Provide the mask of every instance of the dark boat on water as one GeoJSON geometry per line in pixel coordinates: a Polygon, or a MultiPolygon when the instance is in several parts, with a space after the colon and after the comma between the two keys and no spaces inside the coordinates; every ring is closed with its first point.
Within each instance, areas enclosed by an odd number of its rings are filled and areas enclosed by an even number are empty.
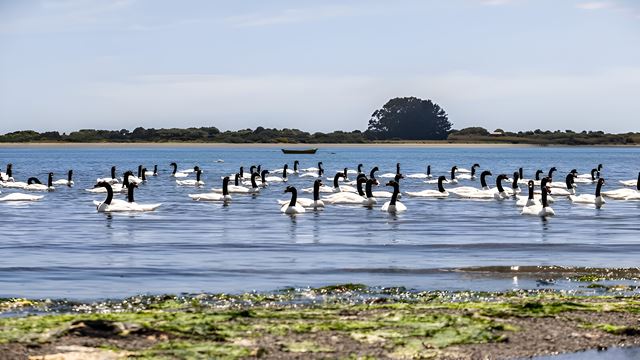
{"type": "Polygon", "coordinates": [[[284,154],[314,154],[316,153],[318,149],[316,148],[312,148],[310,149],[281,149],[284,154]]]}

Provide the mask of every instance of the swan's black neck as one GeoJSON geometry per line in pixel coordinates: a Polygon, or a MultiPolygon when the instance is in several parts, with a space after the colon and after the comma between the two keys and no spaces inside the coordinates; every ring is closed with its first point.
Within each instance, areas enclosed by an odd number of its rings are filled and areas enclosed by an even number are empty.
{"type": "Polygon", "coordinates": [[[236,173],[235,176],[234,183],[235,181],[235,186],[239,186],[239,179],[241,175],[238,173],[236,173]]]}
{"type": "Polygon", "coordinates": [[[127,190],[127,199],[129,203],[133,203],[134,201],[134,190],[135,186],[129,186],[127,190]]]}
{"type": "Polygon", "coordinates": [[[299,161],[295,160],[297,161],[294,161],[294,166],[293,168],[294,172],[298,173],[296,172],[298,172],[298,167],[299,161]]]}
{"type": "Polygon", "coordinates": [[[292,195],[291,196],[291,200],[289,204],[289,206],[296,206],[297,198],[297,192],[296,188],[292,187],[288,189],[290,191],[292,195]]]}
{"type": "Polygon", "coordinates": [[[250,169],[249,168],[251,174],[254,174],[252,173],[256,172],[256,166],[251,166],[250,169]]]}
{"type": "Polygon", "coordinates": [[[637,184],[636,186],[638,191],[640,191],[640,171],[638,174],[637,184]]]}
{"type": "Polygon", "coordinates": [[[318,165],[318,175],[321,176],[324,174],[324,170],[322,166],[322,162],[319,162],[318,165]]]}
{"type": "Polygon", "coordinates": [[[202,171],[201,170],[197,170],[196,173],[196,181],[199,182],[200,182],[201,178],[201,175],[202,171]]]}
{"type": "Polygon", "coordinates": [[[27,181],[28,186],[29,185],[34,184],[41,184],[41,182],[38,178],[34,177],[30,177],[27,181]]]}
{"type": "Polygon", "coordinates": [[[261,173],[261,181],[264,185],[266,182],[266,174],[268,174],[268,170],[263,170],[261,173]]]}
{"type": "Polygon", "coordinates": [[[520,179],[524,179],[523,174],[523,169],[521,166],[518,171],[519,175],[519,177],[520,179]]]}
{"type": "Polygon", "coordinates": [[[518,172],[514,172],[513,176],[512,189],[517,189],[518,187],[519,174],[518,172]]]}
{"type": "Polygon", "coordinates": [[[541,195],[541,200],[543,208],[549,207],[548,206],[548,192],[546,188],[542,188],[541,195]]]}
{"type": "Polygon", "coordinates": [[[157,176],[158,174],[158,165],[156,165],[158,164],[154,165],[153,176],[157,176]]]}
{"type": "Polygon", "coordinates": [[[373,198],[372,189],[372,187],[374,183],[375,182],[369,179],[366,181],[365,188],[365,194],[367,198],[373,198]]]}
{"type": "Polygon", "coordinates": [[[123,184],[124,187],[129,187],[129,181],[130,171],[129,173],[128,171],[124,173],[123,176],[124,177],[123,184]]]}
{"type": "Polygon", "coordinates": [[[427,176],[430,176],[431,174],[431,167],[429,164],[427,167],[427,176]]]}
{"type": "Polygon", "coordinates": [[[476,165],[472,166],[471,171],[471,176],[472,178],[475,177],[476,170],[476,166],[474,166],[476,165]]]}
{"type": "Polygon", "coordinates": [[[314,201],[318,201],[320,196],[319,195],[319,188],[320,190],[321,181],[317,180],[314,182],[313,193],[313,199],[314,201]]]}
{"type": "Polygon", "coordinates": [[[256,169],[256,172],[261,173],[261,164],[259,164],[256,169]]]}
{"type": "Polygon", "coordinates": [[[69,170],[68,173],[68,182],[70,186],[70,182],[72,181],[73,174],[73,170],[69,170]]]}
{"type": "MultiPolygon", "coordinates": [[[[533,200],[534,198],[534,185],[531,181],[528,185],[528,190],[529,190],[528,194],[528,198],[529,200],[533,200]]],[[[543,189],[542,191],[544,192],[545,190],[543,189]]]]}
{"type": "Polygon", "coordinates": [[[395,205],[396,203],[399,192],[399,184],[395,182],[393,182],[392,185],[394,189],[392,196],[390,200],[390,205],[395,205]]]}
{"type": "Polygon", "coordinates": [[[223,196],[227,196],[229,194],[228,187],[229,182],[229,178],[228,176],[223,178],[222,191],[223,196]]]}
{"type": "Polygon", "coordinates": [[[540,180],[540,174],[544,173],[543,172],[542,170],[537,170],[535,176],[535,180],[540,180]]]}
{"type": "Polygon", "coordinates": [[[600,163],[597,168],[598,172],[599,170],[600,172],[603,167],[602,163],[601,165],[600,163]]]}
{"type": "Polygon", "coordinates": [[[540,185],[542,189],[544,189],[549,181],[550,179],[546,177],[540,180],[540,185]]]}
{"type": "Polygon", "coordinates": [[[50,189],[53,185],[53,174],[51,173],[50,174],[49,172],[48,177],[47,185],[50,189]]]}
{"type": "Polygon", "coordinates": [[[176,163],[172,163],[171,166],[173,167],[172,174],[173,175],[175,175],[177,171],[177,165],[176,163]]]}
{"type": "Polygon", "coordinates": [[[346,182],[348,179],[348,168],[345,167],[343,170],[344,178],[346,182]]]}
{"type": "Polygon", "coordinates": [[[258,173],[254,172],[251,176],[251,182],[252,188],[256,188],[258,187],[255,179],[260,176],[258,173]]]}
{"type": "MultiPolygon", "coordinates": [[[[239,174],[238,172],[239,177],[244,177],[244,169],[242,165],[239,170],[239,174]]],[[[236,185],[238,185],[237,182],[236,185]]]]}
{"type": "Polygon", "coordinates": [[[396,173],[397,175],[401,174],[400,169],[400,163],[397,163],[396,166],[396,173]]]}
{"type": "Polygon", "coordinates": [[[116,178],[116,168],[114,165],[111,169],[111,178],[114,179],[116,178]]]}
{"type": "Polygon", "coordinates": [[[107,192],[107,196],[103,204],[110,205],[113,199],[113,190],[110,184],[106,183],[103,183],[101,186],[105,187],[107,192]]]}
{"type": "Polygon", "coordinates": [[[356,187],[359,195],[361,196],[365,196],[365,193],[362,188],[362,184],[367,183],[367,179],[363,176],[364,177],[358,177],[356,187]]]}
{"type": "Polygon", "coordinates": [[[602,181],[598,181],[596,188],[595,195],[597,197],[601,196],[601,189],[604,182],[602,181]]]}
{"type": "Polygon", "coordinates": [[[371,169],[369,178],[374,180],[374,181],[376,180],[375,176],[375,172],[379,171],[378,170],[378,167],[373,167],[375,168],[371,169]]]}
{"type": "Polygon", "coordinates": [[[142,168],[141,175],[141,179],[142,181],[146,181],[147,180],[146,175],[147,168],[146,170],[146,168],[142,168]]]}
{"type": "Polygon", "coordinates": [[[455,170],[457,169],[456,167],[452,167],[450,177],[451,180],[455,180],[455,170]]]}
{"type": "Polygon", "coordinates": [[[591,170],[591,180],[594,181],[596,180],[595,173],[597,172],[597,168],[596,170],[595,168],[591,170]]]}
{"type": "Polygon", "coordinates": [[[142,176],[142,165],[139,165],[138,168],[138,176],[136,177],[141,178],[142,176]]]}
{"type": "Polygon", "coordinates": [[[504,188],[502,186],[502,179],[505,177],[501,176],[498,176],[496,179],[496,186],[498,190],[500,193],[504,192],[504,188]]]}
{"type": "Polygon", "coordinates": [[[7,164],[6,171],[7,177],[12,177],[12,164],[7,164]]]}
{"type": "Polygon", "coordinates": [[[438,191],[442,193],[444,193],[446,191],[443,185],[444,180],[446,180],[447,179],[443,176],[440,176],[438,179],[438,191]]]}
{"type": "Polygon", "coordinates": [[[568,190],[572,190],[573,188],[574,181],[574,177],[573,173],[569,173],[566,177],[565,183],[568,190]]]}
{"type": "Polygon", "coordinates": [[[287,178],[288,164],[285,164],[283,168],[282,178],[285,179],[287,178]]]}
{"type": "Polygon", "coordinates": [[[548,177],[551,178],[553,178],[553,174],[557,169],[554,167],[553,167],[549,170],[548,174],[548,177]]]}
{"type": "Polygon", "coordinates": [[[339,172],[334,176],[333,183],[334,188],[339,188],[339,179],[340,177],[344,177],[344,174],[339,172]]]}
{"type": "Polygon", "coordinates": [[[358,174],[364,173],[362,171],[363,164],[358,164],[357,168],[358,174]]]}
{"type": "Polygon", "coordinates": [[[480,180],[481,184],[481,187],[484,188],[488,187],[486,180],[486,176],[488,176],[492,174],[488,171],[483,171],[481,174],[480,180]]]}

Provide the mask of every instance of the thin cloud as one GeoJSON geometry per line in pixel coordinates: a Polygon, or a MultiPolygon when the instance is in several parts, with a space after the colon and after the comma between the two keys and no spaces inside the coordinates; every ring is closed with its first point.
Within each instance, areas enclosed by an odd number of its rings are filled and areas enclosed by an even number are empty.
{"type": "Polygon", "coordinates": [[[586,2],[577,4],[576,7],[583,10],[597,10],[613,8],[614,4],[610,2],[600,1],[589,1],[591,2],[586,2]]]}
{"type": "Polygon", "coordinates": [[[286,9],[276,13],[258,13],[235,16],[227,17],[225,21],[235,27],[256,27],[278,25],[300,23],[310,22],[330,18],[350,16],[355,14],[355,10],[347,6],[324,6],[322,7],[286,9]]]}
{"type": "Polygon", "coordinates": [[[480,0],[480,2],[482,5],[491,6],[497,6],[506,5],[510,4],[514,2],[513,0],[480,0]]]}

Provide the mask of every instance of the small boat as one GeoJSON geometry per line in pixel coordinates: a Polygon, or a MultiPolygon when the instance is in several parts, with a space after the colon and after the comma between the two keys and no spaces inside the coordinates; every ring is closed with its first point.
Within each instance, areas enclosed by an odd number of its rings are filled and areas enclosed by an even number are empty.
{"type": "Polygon", "coordinates": [[[310,149],[281,149],[284,154],[314,154],[316,153],[318,149],[316,148],[312,148],[310,149]]]}

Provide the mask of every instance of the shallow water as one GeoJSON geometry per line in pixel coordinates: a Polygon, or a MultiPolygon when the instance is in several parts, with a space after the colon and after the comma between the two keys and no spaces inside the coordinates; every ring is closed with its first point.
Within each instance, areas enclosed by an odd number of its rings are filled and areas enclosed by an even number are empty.
{"type": "Polygon", "coordinates": [[[591,350],[582,352],[549,356],[535,357],[534,360],[606,360],[636,360],[640,358],[640,348],[615,348],[604,350],[591,350]]]}
{"type": "MultiPolygon", "coordinates": [[[[47,172],[54,171],[57,179],[66,177],[66,170],[74,169],[76,187],[58,186],[55,192],[47,193],[42,201],[26,204],[0,203],[0,296],[43,297],[86,299],[127,296],[142,293],[229,292],[312,286],[349,282],[378,286],[403,286],[419,289],[504,291],[511,288],[570,287],[572,282],[542,282],[544,273],[518,275],[510,267],[549,265],[588,267],[638,267],[640,202],[610,200],[600,209],[572,204],[561,197],[552,206],[558,216],[545,220],[520,215],[513,201],[474,201],[452,198],[441,200],[402,198],[409,211],[396,215],[356,206],[331,206],[322,211],[291,217],[281,214],[275,199],[288,199],[282,184],[274,184],[254,197],[234,194],[231,205],[194,202],[186,195],[221,186],[220,176],[237,172],[240,165],[260,164],[270,170],[300,159],[302,169],[323,161],[327,176],[362,162],[367,170],[378,165],[382,173],[395,172],[395,163],[399,161],[405,174],[424,172],[427,164],[431,164],[433,174],[447,175],[452,165],[469,168],[475,161],[495,174],[510,173],[523,166],[527,178],[537,170],[557,166],[556,181],[562,180],[572,167],[585,174],[600,162],[605,166],[601,175],[607,179],[606,189],[619,188],[618,180],[635,179],[640,168],[640,148],[323,148],[315,155],[284,155],[276,148],[159,147],[155,148],[0,148],[0,161],[14,163],[14,177],[21,182],[34,175],[45,181],[47,172]],[[117,165],[119,174],[128,169],[135,171],[140,163],[150,169],[157,163],[161,174],[138,188],[135,200],[141,203],[160,202],[164,205],[155,213],[107,215],[96,211],[92,201],[105,198],[82,190],[93,186],[97,177],[108,177],[110,166],[117,165]],[[181,169],[200,165],[206,185],[201,189],[176,186],[168,165],[175,160],[181,169]]],[[[400,191],[435,188],[416,179],[403,179],[400,191]]],[[[299,188],[312,186],[312,179],[291,177],[289,184],[299,188]]],[[[579,185],[579,192],[593,193],[595,185],[579,185]]],[[[2,188],[3,196],[14,190],[2,188]]],[[[478,180],[460,185],[478,185],[478,180]]]]}

